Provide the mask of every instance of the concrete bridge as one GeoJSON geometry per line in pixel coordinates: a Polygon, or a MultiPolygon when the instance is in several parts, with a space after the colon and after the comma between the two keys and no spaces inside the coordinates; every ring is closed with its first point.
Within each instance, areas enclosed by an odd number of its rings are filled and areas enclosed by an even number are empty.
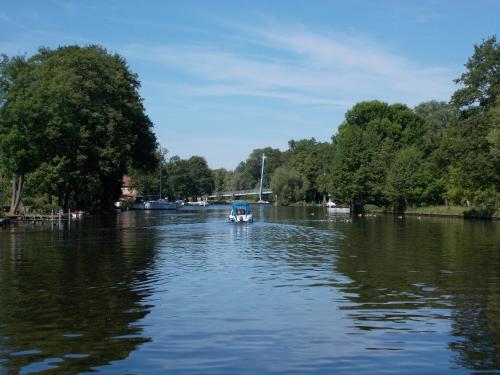
{"type": "MultiPolygon", "coordinates": [[[[260,190],[258,189],[254,189],[250,190],[245,190],[231,191],[219,193],[215,193],[207,197],[213,199],[219,197],[227,198],[228,197],[239,197],[243,196],[256,195],[258,196],[260,194],[260,190]]],[[[265,195],[272,194],[272,190],[269,188],[265,188],[263,189],[262,190],[262,194],[265,195]]]]}

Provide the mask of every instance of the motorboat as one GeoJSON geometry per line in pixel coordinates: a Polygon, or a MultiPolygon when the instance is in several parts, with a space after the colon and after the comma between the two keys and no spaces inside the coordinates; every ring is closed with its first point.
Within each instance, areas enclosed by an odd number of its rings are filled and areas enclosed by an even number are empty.
{"type": "Polygon", "coordinates": [[[231,211],[229,217],[229,222],[234,222],[241,223],[246,222],[250,223],[253,222],[253,215],[251,211],[250,203],[242,201],[243,202],[233,202],[232,204],[231,211]]]}

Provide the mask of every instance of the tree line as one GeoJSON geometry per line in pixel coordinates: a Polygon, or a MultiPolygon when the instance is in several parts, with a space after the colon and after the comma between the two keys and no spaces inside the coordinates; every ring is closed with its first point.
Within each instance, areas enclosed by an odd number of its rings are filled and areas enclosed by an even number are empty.
{"type": "Polygon", "coordinates": [[[459,85],[448,102],[429,101],[412,108],[400,103],[391,104],[376,100],[357,103],[350,109],[329,142],[321,142],[314,139],[290,140],[285,151],[269,147],[256,149],[233,170],[209,168],[205,159],[198,155],[184,160],[176,155],[166,160],[158,150],[151,122],[145,114],[138,91],[139,83],[137,76],[130,73],[123,57],[108,54],[102,47],[63,47],[53,51],[44,49],[31,58],[3,56],[0,67],[0,180],[11,197],[11,208],[18,203],[22,190],[28,199],[49,203],[54,198],[61,207],[107,207],[118,198],[122,175],[131,175],[140,194],[166,196],[178,199],[195,199],[204,195],[228,191],[254,189],[259,186],[262,154],[266,155],[264,186],[273,188],[271,199],[282,205],[300,202],[321,202],[330,199],[358,210],[370,204],[402,211],[411,206],[454,204],[481,207],[500,207],[500,47],[494,35],[474,47],[474,52],[465,65],[465,72],[454,81],[459,85]],[[160,167],[164,182],[159,192],[160,167]]]}
{"type": "Polygon", "coordinates": [[[274,197],[281,205],[300,201],[320,202],[328,198],[360,210],[369,203],[403,212],[408,206],[452,204],[481,207],[500,207],[500,48],[495,35],[474,46],[474,52],[465,65],[466,71],[454,81],[459,87],[447,102],[429,101],[411,108],[403,104],[390,104],[375,100],[357,103],[345,114],[345,119],[329,142],[319,142],[314,139],[291,140],[286,151],[269,148],[257,149],[233,171],[221,169],[213,170],[216,191],[257,188],[260,175],[260,155],[267,154],[267,179],[264,183],[272,188],[274,197]]]}

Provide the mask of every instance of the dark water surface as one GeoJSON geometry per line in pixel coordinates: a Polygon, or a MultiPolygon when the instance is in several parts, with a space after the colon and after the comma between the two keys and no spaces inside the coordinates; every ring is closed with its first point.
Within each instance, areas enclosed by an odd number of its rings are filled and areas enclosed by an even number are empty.
{"type": "Polygon", "coordinates": [[[115,217],[91,218],[59,226],[18,226],[10,230],[0,230],[0,374],[99,372],[109,374],[262,374],[269,373],[290,374],[455,373],[500,373],[500,222],[432,218],[356,217],[330,216],[322,209],[260,207],[255,209],[256,222],[248,225],[226,223],[228,208],[214,207],[173,213],[126,212],[115,217]]]}

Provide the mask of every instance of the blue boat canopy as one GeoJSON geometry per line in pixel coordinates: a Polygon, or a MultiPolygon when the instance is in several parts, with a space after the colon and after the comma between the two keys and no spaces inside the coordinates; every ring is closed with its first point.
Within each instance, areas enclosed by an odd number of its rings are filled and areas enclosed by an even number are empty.
{"type": "Polygon", "coordinates": [[[250,204],[248,202],[244,202],[244,201],[242,202],[233,202],[232,205],[232,209],[233,213],[235,213],[239,210],[237,209],[242,209],[244,210],[244,214],[250,214],[251,212],[250,204]]]}

